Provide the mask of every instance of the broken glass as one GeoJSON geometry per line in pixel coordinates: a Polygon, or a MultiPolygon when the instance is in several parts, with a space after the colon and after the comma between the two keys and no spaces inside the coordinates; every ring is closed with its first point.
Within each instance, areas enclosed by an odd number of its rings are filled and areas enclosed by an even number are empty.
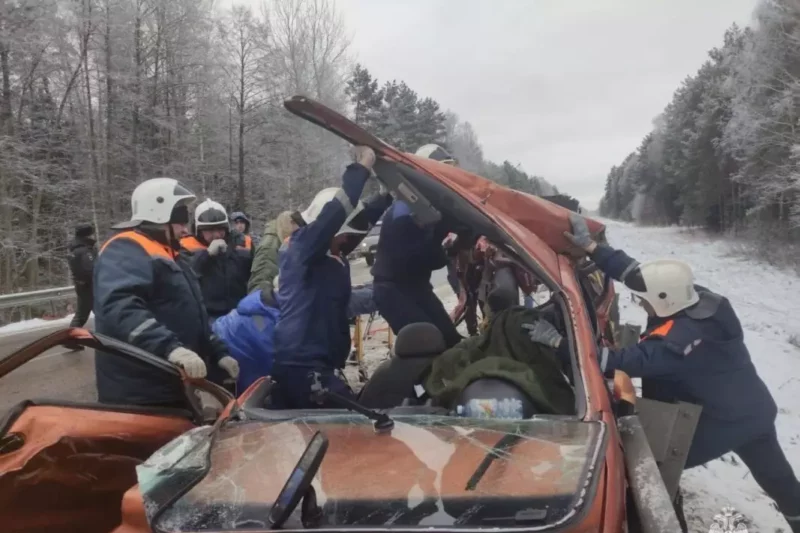
{"type": "MultiPolygon", "coordinates": [[[[590,479],[604,427],[601,423],[554,419],[509,420],[469,419],[426,415],[394,416],[395,428],[389,435],[374,434],[371,422],[356,414],[322,415],[272,422],[258,421],[230,422],[223,426],[210,447],[210,465],[202,480],[165,509],[154,525],[154,531],[178,532],[267,528],[270,508],[315,431],[323,431],[331,444],[313,484],[323,516],[320,527],[369,526],[468,527],[558,523],[573,515],[577,505],[585,504],[581,495],[590,479]],[[492,460],[482,467],[488,455],[492,460]]],[[[182,466],[192,468],[200,462],[190,457],[182,466]]],[[[296,517],[285,527],[301,527],[296,517]]],[[[148,502],[148,484],[141,489],[148,502]]]]}

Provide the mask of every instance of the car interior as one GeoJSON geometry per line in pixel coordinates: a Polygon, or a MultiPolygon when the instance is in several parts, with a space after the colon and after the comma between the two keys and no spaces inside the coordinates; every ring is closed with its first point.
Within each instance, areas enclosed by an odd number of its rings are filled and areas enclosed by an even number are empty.
{"type": "MultiPolygon", "coordinates": [[[[568,314],[564,312],[563,296],[559,287],[545,276],[534,261],[530,258],[495,224],[484,214],[445,186],[401,164],[379,159],[376,165],[377,176],[397,197],[408,201],[417,220],[445,224],[449,231],[458,234],[463,246],[473,246],[480,236],[484,236],[504,255],[505,261],[494,268],[486,285],[485,305],[490,313],[497,313],[521,304],[520,272],[525,272],[535,287],[539,287],[535,309],[546,317],[568,340],[571,336],[568,314]]],[[[422,384],[435,358],[445,351],[445,342],[439,330],[431,324],[419,323],[408,325],[399,332],[390,355],[373,372],[360,391],[357,401],[368,409],[389,410],[393,413],[450,413],[450,409],[438,405],[425,395],[422,384]]],[[[272,411],[267,409],[270,384],[263,384],[261,389],[254,392],[243,405],[248,417],[267,420],[286,419],[297,415],[298,411],[272,411]]],[[[580,377],[574,367],[563,370],[569,382],[574,385],[580,377]]],[[[580,416],[585,408],[585,400],[577,393],[575,414],[580,416]]],[[[587,285],[588,307],[593,307],[592,301],[587,285]]],[[[486,391],[496,389],[501,393],[501,388],[486,387],[486,391]]],[[[591,319],[596,323],[596,315],[590,312],[591,319]]]]}

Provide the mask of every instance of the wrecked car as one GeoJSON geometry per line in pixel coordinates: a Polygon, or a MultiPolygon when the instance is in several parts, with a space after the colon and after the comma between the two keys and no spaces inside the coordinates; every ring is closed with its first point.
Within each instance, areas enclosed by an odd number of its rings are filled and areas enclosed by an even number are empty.
{"type": "MultiPolygon", "coordinates": [[[[597,362],[598,345],[618,342],[610,326],[614,297],[613,284],[586,264],[577,264],[562,233],[569,229],[568,210],[547,201],[503,187],[461,169],[400,152],[327,107],[301,96],[285,102],[286,109],[354,144],[372,146],[378,157],[375,167],[378,179],[397,197],[407,202],[419,223],[443,222],[470,245],[485,238],[494,261],[485,299],[497,312],[519,304],[519,295],[543,285],[550,298],[541,304],[555,314],[571,349],[568,380],[575,399],[568,415],[540,412],[518,419],[459,416],[452,408],[421,399],[418,389],[426,369],[441,351],[430,335],[398,335],[391,355],[368,380],[356,401],[341,401],[341,409],[277,410],[268,408],[273,382],[264,376],[235,399],[223,389],[203,380],[190,380],[175,366],[129,345],[82,329],[65,330],[36,341],[0,362],[0,379],[57,344],[75,343],[158,369],[183,383],[190,410],[132,408],[35,400],[19,403],[0,421],[0,519],[4,531],[80,531],[90,533],[301,530],[352,531],[545,531],[579,533],[620,533],[628,531],[679,531],[671,499],[688,445],[675,444],[673,427],[649,426],[634,413],[643,406],[625,375],[605,380],[597,362]],[[198,401],[198,391],[213,398],[220,408],[213,415],[198,401]],[[651,443],[669,443],[672,458],[660,460],[651,443]]],[[[651,419],[663,419],[678,408],[650,405],[651,419]]],[[[596,238],[602,238],[603,224],[589,221],[596,238]]]]}

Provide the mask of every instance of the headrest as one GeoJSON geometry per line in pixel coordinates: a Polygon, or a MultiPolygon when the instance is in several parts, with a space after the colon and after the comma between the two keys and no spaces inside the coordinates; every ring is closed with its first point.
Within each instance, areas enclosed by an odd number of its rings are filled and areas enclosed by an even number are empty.
{"type": "Polygon", "coordinates": [[[492,312],[496,314],[506,309],[519,305],[519,285],[511,267],[501,267],[496,270],[493,279],[493,287],[487,296],[487,303],[492,312]]]}
{"type": "Polygon", "coordinates": [[[436,326],[430,323],[413,323],[405,326],[398,333],[394,347],[394,355],[400,358],[427,357],[441,354],[446,350],[446,346],[443,334],[436,326]]]}
{"type": "Polygon", "coordinates": [[[468,416],[480,416],[490,418],[518,418],[520,414],[522,418],[529,418],[538,412],[526,393],[517,385],[505,379],[493,378],[480,378],[471,382],[462,392],[458,399],[458,403],[472,409],[480,409],[477,405],[470,406],[470,400],[477,400],[480,404],[482,400],[495,400],[499,403],[498,407],[501,412],[489,413],[490,412],[476,412],[468,413],[468,416]],[[511,408],[513,413],[502,412],[511,408]]]}

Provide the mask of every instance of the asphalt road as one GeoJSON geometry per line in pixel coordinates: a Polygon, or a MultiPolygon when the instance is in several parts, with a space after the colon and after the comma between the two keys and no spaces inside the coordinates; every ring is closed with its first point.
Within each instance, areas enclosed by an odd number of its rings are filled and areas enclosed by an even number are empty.
{"type": "MultiPolygon", "coordinates": [[[[42,398],[77,401],[90,401],[95,399],[94,362],[94,351],[73,352],[60,348],[55,348],[34,359],[0,379],[0,416],[12,406],[23,400],[33,398],[42,398]]],[[[20,348],[46,335],[64,327],[62,324],[4,334],[0,329],[0,359],[4,358],[20,348]]],[[[372,281],[369,269],[362,258],[351,263],[351,275],[354,286],[372,281]]],[[[446,268],[433,273],[432,281],[435,288],[446,284],[446,268]]],[[[91,322],[86,326],[92,328],[91,322]]]]}

